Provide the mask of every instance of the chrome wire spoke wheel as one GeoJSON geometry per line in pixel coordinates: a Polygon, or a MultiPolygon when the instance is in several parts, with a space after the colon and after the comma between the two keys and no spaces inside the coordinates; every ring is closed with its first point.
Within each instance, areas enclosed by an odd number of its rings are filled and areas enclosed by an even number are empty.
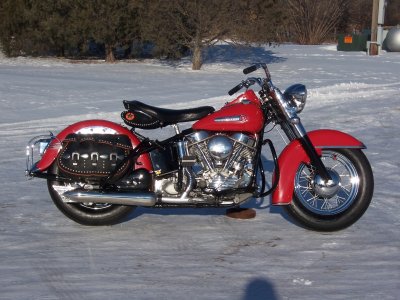
{"type": "Polygon", "coordinates": [[[79,203],[79,205],[88,209],[94,210],[98,210],[105,209],[111,207],[111,204],[106,203],[102,204],[96,203],[87,202],[85,203],[79,203]]]}
{"type": "Polygon", "coordinates": [[[322,153],[321,159],[332,179],[327,185],[321,184],[321,180],[315,172],[314,168],[305,164],[300,165],[295,178],[295,193],[300,203],[308,210],[312,213],[325,216],[331,216],[339,214],[349,208],[354,201],[358,193],[360,180],[359,175],[354,164],[347,157],[336,151],[324,151],[322,153]]]}
{"type": "MultiPolygon", "coordinates": [[[[63,196],[64,192],[73,190],[77,188],[81,188],[85,184],[71,184],[58,180],[47,179],[47,182],[49,193],[56,207],[66,216],[72,220],[83,225],[99,226],[104,225],[112,225],[117,223],[129,214],[133,210],[135,209],[135,206],[116,205],[107,203],[103,204],[99,204],[90,202],[80,203],[74,202],[70,202],[63,196]]],[[[49,169],[50,174],[59,175],[58,165],[55,162],[49,169]]]]}
{"type": "Polygon", "coordinates": [[[89,202],[85,202],[83,203],[79,203],[80,206],[85,208],[89,210],[92,210],[97,211],[107,209],[111,207],[112,205],[113,204],[105,203],[97,203],[89,202]]]}

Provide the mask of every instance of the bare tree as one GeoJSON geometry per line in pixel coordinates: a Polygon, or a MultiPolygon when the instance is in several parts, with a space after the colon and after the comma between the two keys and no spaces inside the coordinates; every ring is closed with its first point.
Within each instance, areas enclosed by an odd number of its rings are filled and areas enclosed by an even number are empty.
{"type": "Polygon", "coordinates": [[[385,21],[385,25],[395,26],[396,25],[400,25],[400,0],[388,0],[387,3],[385,21]]]}
{"type": "Polygon", "coordinates": [[[339,23],[347,8],[348,1],[344,0],[287,0],[288,10],[291,20],[290,25],[296,41],[301,44],[319,44],[327,40],[328,36],[332,34],[335,28],[339,23]]]}
{"type": "Polygon", "coordinates": [[[231,21],[230,29],[231,27],[230,38],[236,41],[240,44],[244,42],[249,43],[258,43],[279,42],[282,40],[280,35],[287,22],[287,10],[280,0],[242,0],[240,1],[236,1],[229,18],[231,21]]]}
{"type": "Polygon", "coordinates": [[[339,30],[342,32],[351,33],[357,33],[361,32],[365,29],[369,29],[371,25],[372,5],[372,0],[348,0],[347,10],[346,11],[339,26],[339,30]]]}
{"type": "Polygon", "coordinates": [[[144,35],[161,47],[168,51],[172,50],[167,48],[183,46],[188,48],[192,53],[192,70],[199,70],[203,62],[202,53],[203,49],[213,44],[226,35],[229,30],[229,14],[232,1],[226,0],[189,0],[180,0],[160,1],[154,0],[152,1],[144,1],[141,14],[148,22],[141,22],[144,30],[144,35]],[[167,45],[171,42],[171,46],[167,45]]]}
{"type": "Polygon", "coordinates": [[[223,39],[228,39],[238,42],[264,42],[273,40],[276,21],[282,18],[282,10],[277,9],[281,6],[274,0],[243,0],[239,1],[225,0],[171,0],[167,1],[151,0],[143,0],[140,15],[142,19],[141,24],[143,32],[143,36],[154,42],[159,51],[172,53],[178,49],[187,48],[191,51],[192,59],[192,70],[199,70],[203,63],[203,53],[206,48],[223,39]]]}

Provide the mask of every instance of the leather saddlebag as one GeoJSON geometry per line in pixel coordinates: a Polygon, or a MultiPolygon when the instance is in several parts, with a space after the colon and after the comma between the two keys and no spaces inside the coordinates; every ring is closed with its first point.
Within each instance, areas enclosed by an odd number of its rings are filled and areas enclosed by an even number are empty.
{"type": "Polygon", "coordinates": [[[128,168],[132,166],[131,162],[127,160],[122,164],[121,163],[132,151],[131,141],[128,136],[123,135],[101,134],[85,135],[75,134],[71,134],[66,137],[62,144],[62,149],[59,154],[57,160],[58,167],[62,173],[66,173],[69,177],[86,178],[97,178],[106,177],[116,169],[116,177],[124,175],[128,168]]]}

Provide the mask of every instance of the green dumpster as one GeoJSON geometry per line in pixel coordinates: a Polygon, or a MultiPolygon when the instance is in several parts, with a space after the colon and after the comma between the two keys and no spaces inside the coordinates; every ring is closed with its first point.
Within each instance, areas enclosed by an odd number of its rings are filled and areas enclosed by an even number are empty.
{"type": "Polygon", "coordinates": [[[366,34],[339,34],[338,37],[338,43],[337,50],[340,51],[367,51],[367,43],[368,35],[366,34]]]}

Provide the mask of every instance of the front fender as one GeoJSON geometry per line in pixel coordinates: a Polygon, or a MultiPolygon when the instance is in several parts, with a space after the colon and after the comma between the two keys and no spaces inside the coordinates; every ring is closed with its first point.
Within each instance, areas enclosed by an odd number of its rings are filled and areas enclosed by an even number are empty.
{"type": "MultiPolygon", "coordinates": [[[[61,149],[61,143],[69,134],[74,133],[90,134],[93,133],[113,133],[126,135],[130,138],[133,149],[141,142],[132,132],[118,124],[104,120],[88,120],[75,123],[67,127],[58,134],[52,141],[39,162],[35,166],[35,170],[31,170],[34,172],[44,172],[51,166],[61,149]]],[[[152,165],[149,154],[145,153],[140,156],[137,161],[141,168],[144,168],[150,171],[152,170],[152,165]]]]}
{"type": "MultiPolygon", "coordinates": [[[[294,179],[297,171],[301,163],[310,164],[310,159],[304,150],[301,144],[298,140],[294,140],[284,148],[278,159],[278,161],[280,172],[280,178],[277,186],[272,195],[272,205],[286,205],[291,203],[294,190],[294,179]]],[[[367,147],[360,141],[348,134],[334,130],[321,129],[309,132],[308,135],[318,154],[321,155],[322,149],[347,148],[352,148],[363,149],[367,147]]]]}

